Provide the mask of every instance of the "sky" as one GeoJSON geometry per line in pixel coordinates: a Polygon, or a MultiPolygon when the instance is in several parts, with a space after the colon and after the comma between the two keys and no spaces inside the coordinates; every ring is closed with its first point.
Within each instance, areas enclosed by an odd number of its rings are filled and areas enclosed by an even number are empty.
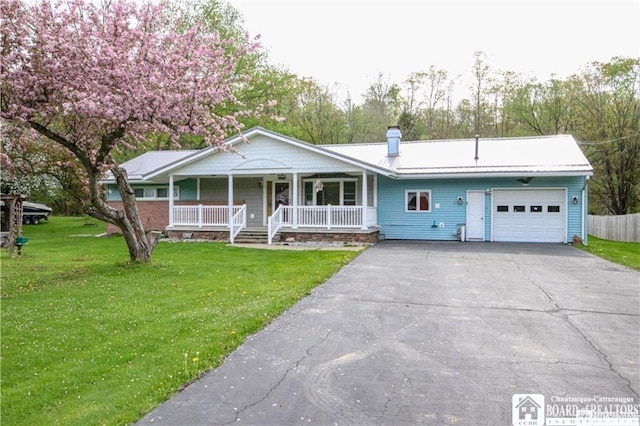
{"type": "Polygon", "coordinates": [[[282,66],[301,77],[311,77],[323,85],[335,86],[341,98],[348,92],[356,102],[381,72],[387,81],[400,84],[413,72],[427,71],[430,66],[447,71],[450,79],[460,76],[457,84],[458,96],[468,97],[475,52],[481,51],[486,54],[486,63],[492,71],[511,71],[543,81],[552,77],[565,78],[579,71],[591,61],[609,62],[613,56],[640,57],[640,1],[514,0],[507,1],[451,0],[447,1],[425,0],[402,1],[360,0],[345,1],[329,0],[228,0],[244,16],[244,27],[252,37],[260,34],[262,46],[268,51],[271,63],[282,66]]]}

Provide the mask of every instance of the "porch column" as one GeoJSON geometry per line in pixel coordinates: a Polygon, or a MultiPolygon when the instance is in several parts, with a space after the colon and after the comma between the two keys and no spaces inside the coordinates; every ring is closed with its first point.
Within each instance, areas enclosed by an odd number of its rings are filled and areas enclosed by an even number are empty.
{"type": "Polygon", "coordinates": [[[375,174],[373,176],[373,207],[377,208],[378,206],[378,195],[377,190],[378,186],[377,184],[378,176],[379,175],[375,174]]]}
{"type": "Polygon", "coordinates": [[[230,229],[230,233],[232,233],[233,229],[232,230],[233,210],[233,203],[234,199],[233,192],[233,175],[229,173],[228,178],[228,225],[230,229]]]}
{"type": "Polygon", "coordinates": [[[293,174],[293,186],[292,193],[293,203],[292,226],[293,230],[298,228],[298,176],[295,171],[293,174]]]}
{"type": "Polygon", "coordinates": [[[169,174],[169,186],[168,190],[169,194],[169,226],[173,226],[174,222],[174,177],[172,173],[170,176],[169,174]]]}
{"type": "Polygon", "coordinates": [[[366,230],[368,227],[367,221],[368,209],[368,185],[367,172],[365,169],[362,173],[362,228],[360,229],[366,230]]]}

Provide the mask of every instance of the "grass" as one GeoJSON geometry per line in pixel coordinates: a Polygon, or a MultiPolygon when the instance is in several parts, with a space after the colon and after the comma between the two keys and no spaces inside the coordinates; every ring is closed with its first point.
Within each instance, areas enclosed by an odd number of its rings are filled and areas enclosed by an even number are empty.
{"type": "Polygon", "coordinates": [[[355,252],[339,251],[287,251],[238,248],[221,243],[160,243],[154,253],[154,261],[148,265],[130,265],[124,240],[120,237],[96,238],[92,236],[104,231],[104,226],[89,218],[52,217],[49,222],[25,227],[24,234],[30,238],[21,257],[9,258],[7,250],[2,250],[1,279],[1,420],[4,425],[56,425],[131,424],[172,395],[183,386],[219,364],[241,343],[353,259],[355,252]]]}
{"type": "Polygon", "coordinates": [[[611,261],[634,269],[640,271],[640,243],[628,242],[621,242],[606,240],[589,235],[588,241],[588,245],[579,247],[588,252],[611,261]]]}

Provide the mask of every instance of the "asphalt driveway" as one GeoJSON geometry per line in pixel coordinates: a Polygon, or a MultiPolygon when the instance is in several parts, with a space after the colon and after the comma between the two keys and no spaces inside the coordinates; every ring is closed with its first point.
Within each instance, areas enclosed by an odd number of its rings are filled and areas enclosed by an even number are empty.
{"type": "Polygon", "coordinates": [[[512,399],[514,394],[542,394],[549,403],[554,398],[624,398],[640,405],[640,274],[568,246],[539,244],[383,242],[368,249],[340,272],[257,335],[252,336],[219,367],[144,418],[139,424],[185,425],[216,424],[299,425],[386,425],[415,424],[512,425],[512,399]]]}

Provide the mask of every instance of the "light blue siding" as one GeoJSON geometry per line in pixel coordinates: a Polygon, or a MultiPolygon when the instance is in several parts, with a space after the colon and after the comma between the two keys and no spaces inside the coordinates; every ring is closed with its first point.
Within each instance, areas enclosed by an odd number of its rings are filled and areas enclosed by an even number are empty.
{"type": "Polygon", "coordinates": [[[106,200],[109,201],[120,201],[121,199],[117,186],[118,185],[112,184],[107,184],[106,187],[106,200]]]}
{"type": "MultiPolygon", "coordinates": [[[[378,177],[378,222],[381,228],[381,234],[388,239],[447,240],[456,240],[458,228],[466,221],[466,190],[489,190],[503,188],[523,188],[522,184],[514,178],[448,179],[393,180],[385,177],[378,177]],[[405,212],[405,190],[431,190],[431,212],[405,212]],[[460,206],[457,202],[459,196],[465,200],[460,206]],[[444,223],[444,227],[432,227],[436,224],[444,223]]],[[[582,188],[586,177],[562,177],[552,178],[536,177],[527,188],[559,188],[567,190],[567,241],[571,242],[574,235],[582,236],[582,202],[582,188]],[[578,197],[578,204],[573,204],[572,199],[574,195],[578,197]]],[[[492,197],[488,192],[485,197],[485,241],[491,241],[492,197]]]]}
{"type": "Polygon", "coordinates": [[[183,179],[185,180],[174,181],[174,185],[179,186],[180,190],[180,200],[183,201],[197,200],[197,179],[193,178],[183,179]]]}

